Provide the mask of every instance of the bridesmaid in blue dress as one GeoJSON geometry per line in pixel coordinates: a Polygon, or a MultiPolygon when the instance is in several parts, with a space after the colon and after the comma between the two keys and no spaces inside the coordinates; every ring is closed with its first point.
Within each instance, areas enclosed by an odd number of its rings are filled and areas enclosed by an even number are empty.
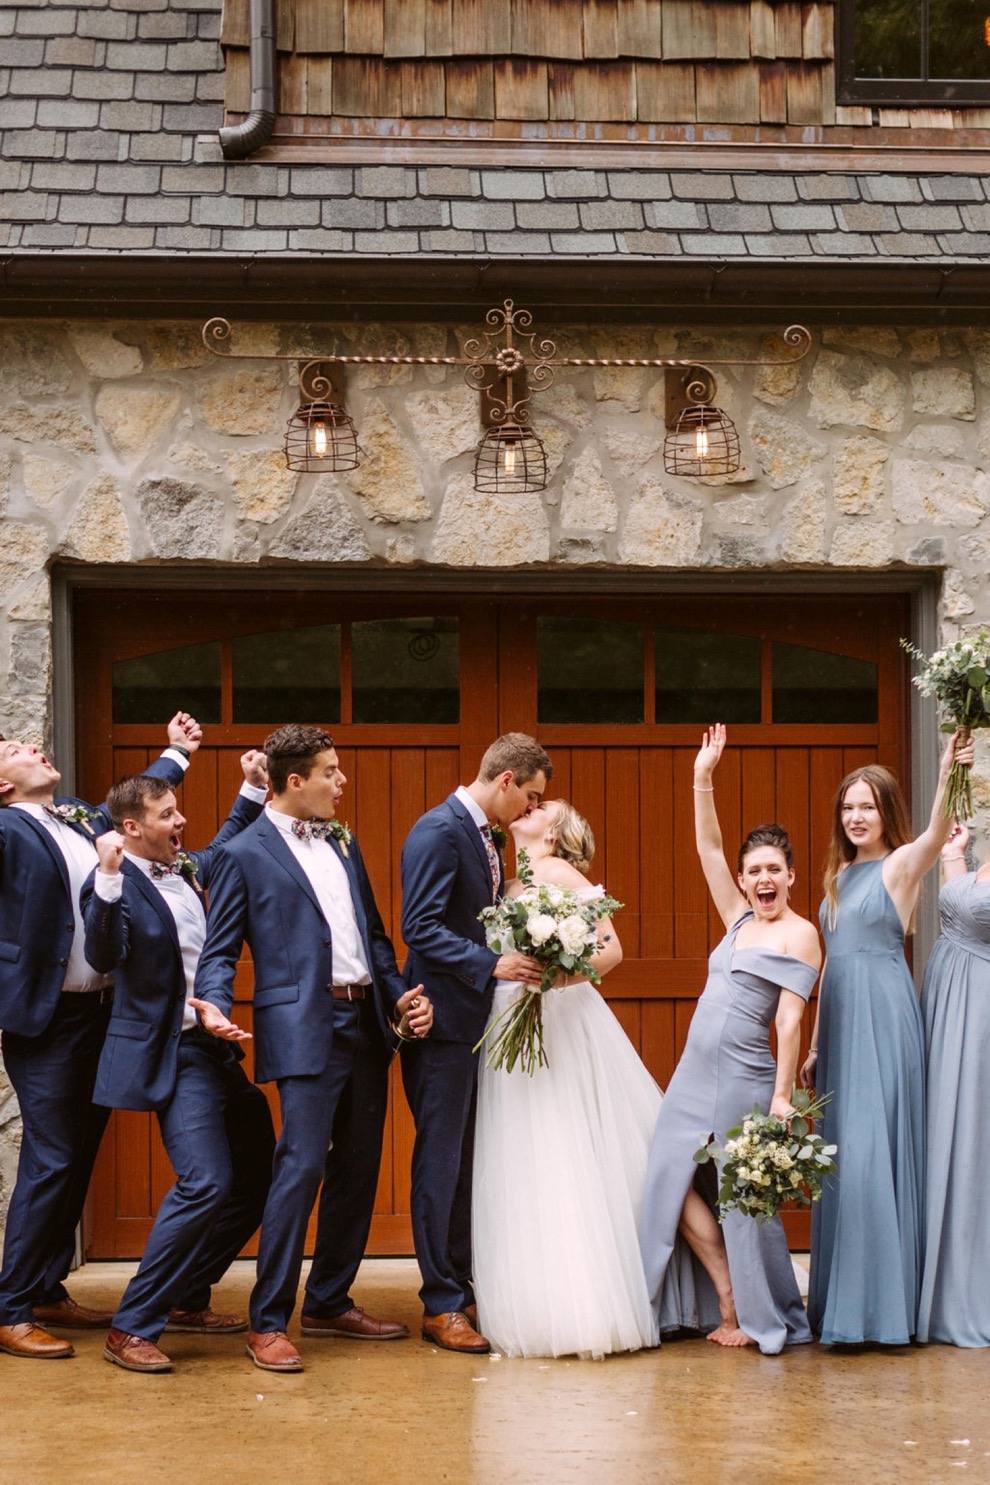
{"type": "Polygon", "coordinates": [[[696,846],[708,886],[728,933],[710,957],[708,982],[696,1008],[685,1048],[662,1104],[650,1155],[641,1223],[643,1261],[661,1335],[686,1328],[707,1333],[709,1340],[725,1346],[757,1345],[765,1354],[778,1354],[785,1345],[810,1342],[811,1336],[779,1217],[762,1226],[736,1209],[725,1214],[722,1225],[693,1180],[699,1171],[692,1155],[711,1133],[722,1144],[728,1130],[756,1105],[785,1119],[790,1113],[803,1015],[820,967],[820,945],[815,927],[788,907],[788,893],[795,877],[790,842],[780,825],[758,826],[741,846],[735,876],[725,860],[713,797],[712,775],[725,745],[725,728],[719,724],[706,733],[694,764],[696,846]],[[767,1044],[771,1023],[778,1034],[776,1063],[767,1044]]]}
{"type": "Polygon", "coordinates": [[[926,1144],[927,1161],[926,1244],[917,1332],[917,1340],[946,1342],[964,1347],[990,1347],[990,1223],[986,1195],[990,1182],[990,1148],[984,1127],[987,1065],[990,1052],[990,859],[974,873],[966,870],[967,829],[956,825],[942,853],[944,884],[939,901],[942,931],[928,962],[921,996],[925,1036],[927,1113],[926,1144]]]}
{"type": "Polygon", "coordinates": [[[808,1315],[823,1343],[904,1345],[916,1334],[923,1250],[924,1154],[924,1063],[922,1021],[916,991],[902,951],[916,907],[923,878],[935,863],[953,825],[941,808],[952,760],[972,763],[972,742],[958,748],[955,735],[943,753],[931,816],[926,830],[911,842],[906,806],[895,777],[878,764],[857,768],[841,782],[834,804],[832,832],[824,877],[826,895],[820,913],[826,948],[826,961],[810,1055],[801,1071],[804,1083],[832,1096],[823,1117],[823,1137],[838,1146],[838,1175],[827,1180],[821,1199],[813,1211],[808,1315]]]}

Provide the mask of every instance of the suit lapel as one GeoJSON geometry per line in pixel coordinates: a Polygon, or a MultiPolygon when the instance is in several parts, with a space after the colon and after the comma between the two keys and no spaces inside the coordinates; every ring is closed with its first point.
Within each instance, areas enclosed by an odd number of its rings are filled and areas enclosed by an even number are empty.
{"type": "MultiPolygon", "coordinates": [[[[485,843],[478,825],[456,794],[452,794],[449,798],[448,802],[471,842],[472,851],[481,869],[488,897],[490,900],[492,895],[492,877],[488,854],[485,843]]],[[[500,891],[502,882],[502,871],[500,862],[500,891]]]]}
{"type": "Polygon", "coordinates": [[[154,884],[150,877],[125,858],[122,863],[122,870],[127,879],[134,884],[138,892],[146,901],[157,915],[166,929],[177,953],[181,956],[181,949],[175,919],[162,893],[154,884]]]}
{"type": "Polygon", "coordinates": [[[325,921],[323,910],[308,877],[299,864],[282,834],[266,815],[261,815],[258,820],[256,827],[258,838],[279,865],[289,874],[292,879],[305,893],[320,916],[321,920],[325,921]]]}
{"type": "Polygon", "coordinates": [[[67,896],[71,899],[71,887],[67,864],[64,856],[52,834],[45,825],[26,810],[17,811],[29,824],[53,859],[60,873],[67,896]]]}
{"type": "Polygon", "coordinates": [[[341,848],[341,843],[332,835],[327,840],[341,862],[348,880],[353,905],[360,935],[370,962],[370,955],[365,908],[356,871],[352,860],[349,855],[345,856],[341,848]]]}

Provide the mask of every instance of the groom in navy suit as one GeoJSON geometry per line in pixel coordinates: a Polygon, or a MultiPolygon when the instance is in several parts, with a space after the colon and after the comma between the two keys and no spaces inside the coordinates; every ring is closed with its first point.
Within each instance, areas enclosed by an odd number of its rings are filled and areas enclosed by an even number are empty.
{"type": "Polygon", "coordinates": [[[479,913],[500,898],[503,882],[501,860],[491,821],[499,832],[538,805],[553,771],[549,757],[534,740],[521,732],[499,737],[484,753],[477,778],[420,818],[404,843],[401,865],[403,899],[402,932],[409,949],[404,975],[408,983],[427,982],[435,1003],[433,1035],[407,1049],[402,1066],[404,1086],[416,1122],[411,1201],[415,1248],[422,1275],[423,1337],[448,1350],[487,1353],[490,1343],[478,1331],[471,1275],[471,1182],[478,1055],[472,1050],[484,1032],[496,979],[539,982],[541,969],[537,961],[517,952],[499,955],[487,947],[479,913]]]}
{"type": "MultiPolygon", "coordinates": [[[[71,1328],[103,1328],[111,1317],[76,1304],[62,1286],[74,1256],[76,1235],[96,1154],[110,1112],[91,1105],[94,1078],[110,1014],[111,980],[85,961],[79,891],[96,863],[95,838],[112,827],[104,806],[95,808],[77,799],[54,800],[61,774],[38,747],[20,741],[0,740],[0,1022],[5,1069],[18,1098],[23,1123],[17,1179],[8,1209],[0,1287],[0,1351],[31,1359],[72,1357],[72,1345],[49,1334],[39,1323],[71,1328]]],[[[147,772],[177,786],[202,738],[198,724],[187,713],[177,713],[167,726],[169,747],[147,772]]]]}
{"type": "Polygon", "coordinates": [[[86,956],[95,967],[115,974],[114,1008],[97,1074],[94,1102],[111,1107],[155,1111],[177,1180],[162,1201],[139,1266],[114,1316],[104,1349],[105,1358],[132,1372],[170,1372],[173,1363],[155,1344],[164,1327],[210,1335],[245,1330],[248,1323],[237,1315],[216,1314],[210,1307],[210,1292],[259,1224],[270,1184],[275,1138],[266,1098],[243,1073],[241,1048],[207,1035],[189,1004],[206,930],[204,894],[219,847],[259,816],[267,793],[265,754],[251,749],[240,758],[245,781],[224,825],[207,848],[190,854],[181,849],[185,820],[167,783],[144,775],[122,779],[111,791],[106,804],[115,827],[97,840],[100,865],[82,891],[86,956]]]}
{"type": "Polygon", "coordinates": [[[404,1039],[425,1036],[432,1022],[432,1008],[420,985],[407,990],[380,917],[356,838],[334,815],[345,784],[332,738],[320,728],[292,724],[273,732],[264,743],[273,796],[261,818],[224,847],[214,869],[206,943],[200,959],[194,1004],[207,1031],[226,1039],[241,1035],[229,1020],[236,964],[245,941],[254,961],[254,1028],[257,1080],[277,1082],[283,1120],[262,1226],[246,1351],[256,1366],[268,1371],[300,1371],[304,1363],[286,1333],[300,1277],[307,1223],[322,1179],[317,1235],[301,1320],[303,1336],[388,1340],[408,1335],[405,1325],[376,1318],[354,1304],[349,1292],[364,1253],[373,1211],[387,1101],[388,1068],[397,1030],[404,1039]]]}

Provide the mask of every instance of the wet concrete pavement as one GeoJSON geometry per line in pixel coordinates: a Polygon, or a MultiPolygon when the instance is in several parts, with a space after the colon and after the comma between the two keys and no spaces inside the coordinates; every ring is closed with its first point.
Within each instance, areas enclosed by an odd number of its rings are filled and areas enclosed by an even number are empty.
{"type": "MultiPolygon", "coordinates": [[[[476,1359],[444,1353],[418,1339],[417,1271],[410,1261],[366,1262],[355,1295],[370,1311],[405,1320],[414,1338],[392,1343],[307,1339],[299,1342],[307,1370],[282,1377],[257,1370],[244,1355],[244,1336],[210,1338],[168,1333],[161,1342],[177,1369],[164,1377],[130,1374],[102,1360],[103,1332],[74,1332],[75,1359],[44,1363],[0,1356],[0,1480],[5,1485],[136,1485],[172,1479],[185,1485],[242,1485],[285,1479],[303,1485],[402,1485],[430,1481],[475,1485],[678,1485],[682,1482],[736,1485],[880,1485],[973,1478],[990,1481],[990,1354],[939,1346],[858,1352],[802,1346],[777,1359],[691,1340],[601,1362],[476,1359]]],[[[133,1267],[92,1263],[71,1277],[71,1294],[85,1304],[113,1307],[133,1267]]],[[[238,1264],[213,1297],[217,1308],[245,1310],[253,1268],[238,1264]]]]}

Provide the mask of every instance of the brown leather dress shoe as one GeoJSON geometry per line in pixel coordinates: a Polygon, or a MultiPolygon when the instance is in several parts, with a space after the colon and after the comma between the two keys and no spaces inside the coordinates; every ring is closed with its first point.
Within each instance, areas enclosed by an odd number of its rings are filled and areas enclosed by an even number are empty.
{"type": "Polygon", "coordinates": [[[478,1310],[476,1302],[471,1304],[462,1306],[460,1311],[476,1331],[478,1330],[478,1310]]]}
{"type": "Polygon", "coordinates": [[[34,1318],[43,1325],[50,1325],[60,1328],[85,1329],[106,1329],[112,1325],[113,1313],[86,1308],[68,1296],[54,1304],[34,1306],[34,1318]]]}
{"type": "Polygon", "coordinates": [[[248,1321],[244,1317],[234,1314],[217,1313],[208,1307],[202,1311],[192,1312],[179,1309],[172,1309],[165,1329],[169,1331],[199,1334],[226,1334],[244,1332],[248,1330],[248,1321]]]}
{"type": "Polygon", "coordinates": [[[476,1331],[461,1311],[452,1311],[435,1316],[423,1315],[422,1338],[445,1349],[473,1354],[485,1354],[491,1350],[489,1341],[476,1331]]]}
{"type": "Polygon", "coordinates": [[[0,1326],[0,1351],[11,1355],[39,1359],[55,1359],[71,1357],[75,1354],[72,1343],[58,1339],[33,1322],[22,1322],[8,1326],[0,1326]]]}
{"type": "Polygon", "coordinates": [[[408,1327],[396,1321],[377,1319],[358,1306],[331,1318],[302,1314],[301,1327],[303,1335],[382,1340],[392,1340],[409,1337],[408,1327]]]}
{"type": "Polygon", "coordinates": [[[111,1327],[108,1333],[103,1354],[108,1361],[130,1371],[152,1373],[164,1373],[173,1371],[173,1363],[153,1342],[111,1327]]]}
{"type": "Polygon", "coordinates": [[[283,1331],[257,1333],[249,1330],[246,1351],[254,1364],[263,1370],[281,1372],[297,1372],[304,1369],[302,1359],[283,1331]]]}

